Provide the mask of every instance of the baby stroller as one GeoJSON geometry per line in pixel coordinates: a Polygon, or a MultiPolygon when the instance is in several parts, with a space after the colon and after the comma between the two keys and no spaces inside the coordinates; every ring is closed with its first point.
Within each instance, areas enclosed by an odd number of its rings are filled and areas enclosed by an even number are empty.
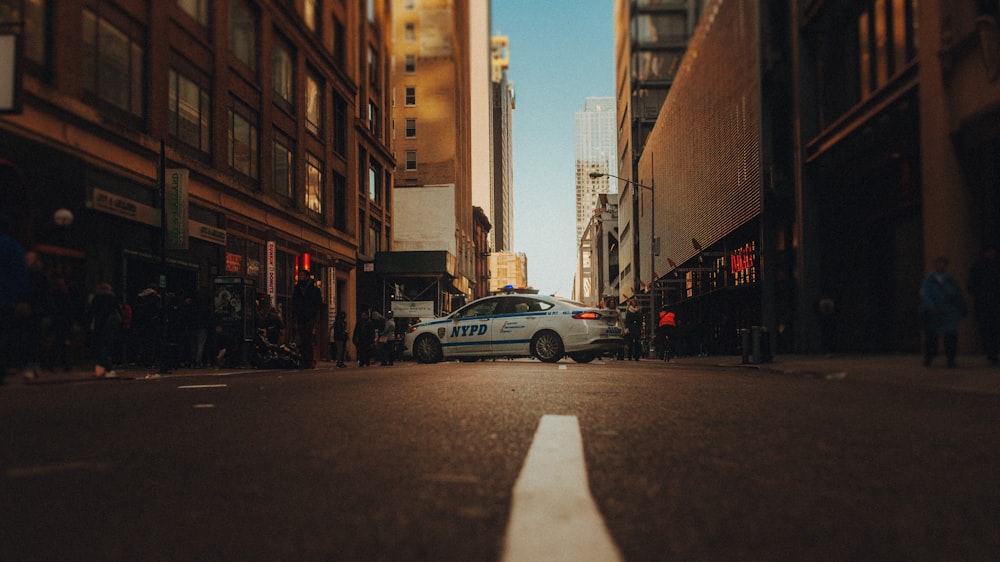
{"type": "Polygon", "coordinates": [[[253,367],[261,369],[297,369],[301,367],[302,357],[294,343],[276,345],[267,340],[265,330],[258,330],[255,342],[253,360],[253,367]]]}

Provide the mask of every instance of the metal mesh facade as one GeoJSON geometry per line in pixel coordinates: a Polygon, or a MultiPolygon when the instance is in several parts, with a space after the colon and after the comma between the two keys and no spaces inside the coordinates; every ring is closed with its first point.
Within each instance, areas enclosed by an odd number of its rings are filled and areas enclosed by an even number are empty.
{"type": "MultiPolygon", "coordinates": [[[[756,217],[761,211],[761,167],[759,49],[756,2],[748,0],[717,0],[708,5],[698,30],[690,42],[676,80],[663,106],[657,123],[649,137],[639,165],[640,178],[652,178],[655,195],[656,236],[660,237],[660,251],[653,269],[661,275],[695,255],[692,237],[706,248],[756,217]]],[[[642,209],[643,221],[648,224],[648,209],[642,209]]]]}

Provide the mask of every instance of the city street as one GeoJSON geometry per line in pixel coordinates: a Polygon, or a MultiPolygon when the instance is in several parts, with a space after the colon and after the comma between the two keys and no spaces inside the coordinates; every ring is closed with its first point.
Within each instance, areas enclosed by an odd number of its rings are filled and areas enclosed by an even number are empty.
{"type": "Polygon", "coordinates": [[[1000,395],[878,383],[863,379],[783,376],[772,372],[670,363],[599,360],[589,364],[521,360],[299,371],[202,372],[193,375],[0,387],[0,529],[0,560],[503,560],[553,560],[945,560],[993,560],[1000,545],[1000,395]],[[586,483],[575,482],[574,443],[582,443],[586,483]],[[589,521],[587,485],[597,517],[589,521]]]}

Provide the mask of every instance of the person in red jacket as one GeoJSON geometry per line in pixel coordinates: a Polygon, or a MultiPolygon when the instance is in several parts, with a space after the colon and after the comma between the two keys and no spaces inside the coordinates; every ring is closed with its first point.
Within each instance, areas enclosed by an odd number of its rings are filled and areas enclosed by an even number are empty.
{"type": "Polygon", "coordinates": [[[671,339],[674,335],[677,325],[675,313],[665,304],[659,312],[654,344],[656,352],[657,358],[667,361],[671,360],[672,350],[671,339]]]}

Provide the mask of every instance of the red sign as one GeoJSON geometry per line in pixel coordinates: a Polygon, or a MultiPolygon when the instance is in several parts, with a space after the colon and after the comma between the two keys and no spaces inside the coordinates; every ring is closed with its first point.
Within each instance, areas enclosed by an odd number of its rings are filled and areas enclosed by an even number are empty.
{"type": "Polygon", "coordinates": [[[730,272],[735,275],[754,267],[755,253],[752,244],[748,244],[730,254],[730,272]]]}

